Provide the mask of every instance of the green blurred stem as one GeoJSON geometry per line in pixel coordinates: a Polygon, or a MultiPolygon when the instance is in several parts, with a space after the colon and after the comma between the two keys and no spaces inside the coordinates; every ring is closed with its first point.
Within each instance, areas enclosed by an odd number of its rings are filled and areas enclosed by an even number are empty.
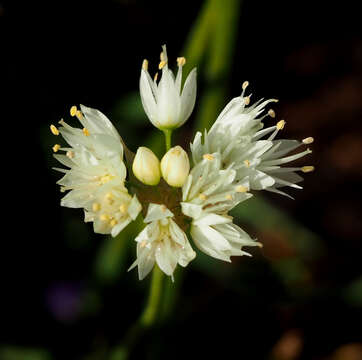
{"type": "Polygon", "coordinates": [[[156,264],[152,273],[152,277],[149,295],[146,307],[140,318],[140,322],[143,326],[147,328],[151,326],[155,323],[157,314],[160,307],[160,303],[162,291],[163,279],[163,273],[156,264]]]}
{"type": "Polygon", "coordinates": [[[165,136],[166,152],[171,148],[171,144],[172,130],[168,129],[167,129],[163,131],[165,136]]]}

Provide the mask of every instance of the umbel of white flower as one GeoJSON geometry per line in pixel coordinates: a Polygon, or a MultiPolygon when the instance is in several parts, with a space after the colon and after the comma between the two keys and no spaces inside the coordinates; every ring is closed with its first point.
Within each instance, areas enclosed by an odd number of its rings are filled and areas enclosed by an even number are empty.
{"type": "MultiPolygon", "coordinates": [[[[288,196],[283,190],[286,186],[301,190],[299,183],[303,180],[298,172],[306,173],[314,170],[313,166],[291,166],[287,164],[310,153],[308,148],[298,152],[299,148],[313,143],[313,137],[308,137],[301,141],[275,138],[284,128],[286,123],[283,119],[266,128],[263,121],[266,117],[275,118],[273,109],[266,110],[266,106],[277,100],[271,99],[250,104],[250,97],[245,95],[248,83],[244,82],[241,95],[231,100],[217,118],[210,130],[196,133],[190,147],[193,166],[190,166],[188,155],[180,146],[173,147],[163,156],[161,163],[151,149],[140,146],[135,154],[131,153],[110,121],[99,111],[81,105],[80,110],[72,106],[71,115],[79,120],[84,128],[75,128],[61,120],[59,128],[51,124],[51,130],[54,135],[62,135],[69,146],[53,145],[54,157],[67,168],[55,168],[65,174],[58,182],[62,192],[69,191],[61,200],[61,206],[84,209],[86,222],[93,222],[94,232],[115,236],[140,214],[144,215],[144,228],[135,238],[137,245],[137,259],[130,268],[138,267],[138,278],[142,279],[156,266],[172,278],[177,264],[185,267],[196,255],[185,233],[189,230],[194,245],[201,251],[216,259],[230,262],[232,256],[250,255],[244,248],[262,245],[234,223],[229,213],[236,205],[247,206],[247,201],[256,191],[265,190],[288,196]]],[[[181,73],[184,60],[179,59],[179,70],[175,80],[167,65],[166,49],[164,45],[160,65],[163,75],[159,84],[150,79],[145,62],[141,75],[141,98],[147,114],[154,125],[164,131],[180,126],[189,116],[195,103],[196,85],[196,71],[191,72],[181,92],[181,73]]]]}
{"type": "Polygon", "coordinates": [[[182,69],[186,61],[185,57],[179,57],[177,60],[178,69],[176,78],[168,67],[168,60],[166,48],[164,44],[160,57],[159,70],[163,71],[161,78],[157,84],[157,72],[153,80],[148,71],[148,61],[144,60],[142,65],[140,81],[140,91],[142,103],[145,111],[149,119],[154,126],[162,130],[171,130],[179,127],[184,124],[191,114],[195,104],[196,96],[196,67],[192,70],[186,79],[182,89],[182,69]]]}

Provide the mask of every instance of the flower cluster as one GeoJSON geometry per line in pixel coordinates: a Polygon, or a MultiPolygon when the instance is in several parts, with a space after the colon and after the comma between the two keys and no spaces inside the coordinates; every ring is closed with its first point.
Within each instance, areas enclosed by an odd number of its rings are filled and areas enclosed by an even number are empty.
{"type": "MultiPolygon", "coordinates": [[[[115,236],[142,212],[145,226],[135,239],[137,243],[137,258],[130,269],[137,267],[140,279],[144,278],[156,264],[166,274],[172,277],[177,264],[185,267],[196,255],[186,234],[188,230],[194,244],[201,251],[217,259],[229,261],[231,256],[249,255],[243,247],[262,246],[234,223],[229,211],[252,196],[252,191],[265,190],[289,196],[281,188],[290,187],[300,189],[301,176],[296,173],[313,171],[313,166],[294,167],[285,165],[310,153],[309,149],[295,152],[299,148],[314,141],[310,136],[302,141],[292,140],[276,140],[276,135],[285,127],[285,120],[280,120],[273,126],[265,128],[262,121],[266,116],[275,117],[273,109],[266,110],[267,105],[277,100],[262,100],[250,105],[250,97],[245,95],[248,83],[244,82],[240,96],[231,100],[218,117],[209,131],[198,132],[190,145],[193,166],[190,171],[190,163],[188,155],[180,146],[170,147],[161,160],[148,148],[140,147],[135,154],[124,157],[125,144],[111,122],[101,112],[81,105],[79,111],[74,105],[69,112],[79,120],[83,128],[74,128],[61,120],[61,127],[50,125],[53,135],[62,135],[69,147],[54,146],[55,158],[68,169],[57,169],[65,174],[58,182],[62,191],[69,191],[60,202],[62,206],[85,209],[85,221],[93,222],[94,232],[115,236]]],[[[186,61],[183,57],[177,59],[178,70],[176,78],[168,67],[168,59],[165,46],[163,46],[159,66],[162,71],[162,78],[157,83],[157,72],[153,81],[149,74],[147,59],[143,62],[140,80],[140,90],[143,107],[152,124],[167,134],[184,123],[189,117],[195,105],[196,93],[196,69],[192,70],[182,86],[182,68],[186,61]]]]}

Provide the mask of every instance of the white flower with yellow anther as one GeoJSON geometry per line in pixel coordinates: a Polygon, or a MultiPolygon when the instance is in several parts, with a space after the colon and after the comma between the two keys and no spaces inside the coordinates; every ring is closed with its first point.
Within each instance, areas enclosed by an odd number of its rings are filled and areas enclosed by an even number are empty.
{"type": "Polygon", "coordinates": [[[142,280],[152,269],[156,263],[165,274],[172,277],[177,264],[186,267],[190,261],[194,259],[196,255],[190,245],[186,235],[183,230],[179,227],[173,219],[174,215],[165,205],[155,204],[151,203],[148,208],[147,214],[144,221],[147,225],[140,234],[136,237],[137,247],[137,258],[129,270],[133,269],[134,267],[138,266],[139,279],[142,280]]]}
{"type": "Polygon", "coordinates": [[[186,180],[188,176],[190,169],[190,164],[188,156],[186,152],[179,146],[175,146],[168,151],[163,157],[161,161],[161,171],[162,175],[165,180],[170,186],[177,187],[182,187],[186,180]]]}
{"type": "MultiPolygon", "coordinates": [[[[243,91],[241,96],[232,100],[220,114],[209,132],[205,131],[203,142],[201,133],[197,133],[191,147],[192,156],[195,163],[200,162],[204,154],[217,151],[221,153],[222,168],[232,167],[236,172],[236,180],[248,179],[251,190],[261,190],[265,189],[284,194],[276,189],[282,186],[301,187],[295,184],[303,179],[293,172],[297,170],[310,171],[311,167],[293,168],[284,168],[279,165],[295,160],[311,152],[309,149],[298,154],[288,157],[279,158],[303,144],[294,140],[274,140],[279,131],[285,127],[285,120],[278,121],[276,125],[263,129],[262,120],[268,115],[274,119],[276,113],[270,109],[267,113],[259,117],[267,104],[276,100],[272,99],[264,101],[259,101],[249,107],[250,97],[244,97],[244,93],[248,84],[246,81],[243,85],[243,91]],[[261,139],[269,134],[268,139],[261,139]]],[[[313,142],[313,138],[307,138],[302,143],[309,144],[313,142]]]]}
{"type": "Polygon", "coordinates": [[[181,205],[183,214],[192,218],[191,231],[191,235],[198,248],[207,254],[220,260],[230,261],[230,256],[239,256],[248,254],[242,250],[242,246],[259,246],[260,244],[253,240],[241,229],[232,222],[232,218],[226,213],[240,203],[252,196],[248,191],[249,185],[247,177],[241,182],[236,181],[236,171],[230,167],[226,169],[222,169],[222,163],[220,153],[203,154],[203,160],[197,164],[191,171],[189,176],[182,189],[183,195],[181,205]]]}
{"type": "Polygon", "coordinates": [[[64,151],[65,154],[54,154],[55,158],[69,169],[55,168],[65,174],[57,183],[62,186],[61,191],[71,190],[61,200],[61,206],[76,208],[84,208],[86,213],[85,220],[94,222],[94,231],[102,233],[110,233],[114,236],[126,225],[137,216],[141,209],[140,205],[136,197],[131,198],[125,185],[126,169],[123,159],[123,148],[119,134],[105,115],[96,110],[81,105],[81,111],[72,106],[71,114],[76,116],[84,127],[81,129],[72,127],[62,120],[59,122],[62,126],[58,128],[52,125],[51,130],[54,135],[61,134],[71,147],[63,147],[57,146],[54,151],[64,151]]]}
{"type": "Polygon", "coordinates": [[[151,150],[146,147],[139,147],[136,153],[135,157],[133,161],[132,170],[137,179],[143,183],[147,185],[153,186],[158,184],[160,180],[161,174],[160,166],[160,162],[156,155],[151,150]]]}
{"type": "Polygon", "coordinates": [[[182,89],[182,68],[186,61],[183,57],[177,58],[178,70],[176,78],[168,67],[168,59],[165,44],[160,57],[159,70],[162,70],[162,76],[157,84],[157,73],[153,80],[148,71],[148,61],[144,60],[142,67],[140,81],[140,93],[143,106],[146,113],[153,125],[162,130],[171,130],[180,127],[190,116],[194,107],[196,98],[196,69],[192,70],[186,79],[182,89]]]}

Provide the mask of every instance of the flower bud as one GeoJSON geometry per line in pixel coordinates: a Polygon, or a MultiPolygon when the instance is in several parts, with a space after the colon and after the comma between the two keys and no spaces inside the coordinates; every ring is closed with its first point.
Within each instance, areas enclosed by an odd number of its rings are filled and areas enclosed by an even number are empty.
{"type": "Polygon", "coordinates": [[[161,169],[162,175],[165,180],[170,186],[177,187],[182,187],[187,178],[189,173],[190,167],[189,159],[187,153],[179,145],[170,149],[163,157],[161,161],[161,169]]]}
{"type": "Polygon", "coordinates": [[[143,183],[147,185],[156,185],[159,183],[161,175],[160,172],[160,163],[156,155],[149,149],[145,147],[139,147],[136,154],[133,162],[132,169],[134,174],[137,178],[139,180],[143,183]]]}

